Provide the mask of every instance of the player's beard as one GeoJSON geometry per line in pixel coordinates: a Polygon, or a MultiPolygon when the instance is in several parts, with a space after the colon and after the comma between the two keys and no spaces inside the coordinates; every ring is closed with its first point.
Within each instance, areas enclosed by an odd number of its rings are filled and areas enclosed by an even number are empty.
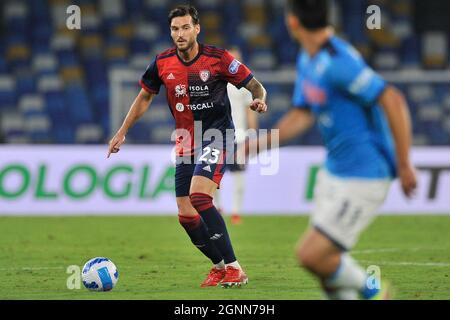
{"type": "Polygon", "coordinates": [[[181,47],[180,48],[179,43],[176,43],[177,48],[179,52],[186,52],[192,49],[195,43],[195,39],[191,39],[193,40],[188,40],[184,43],[182,43],[183,47],[181,47]]]}

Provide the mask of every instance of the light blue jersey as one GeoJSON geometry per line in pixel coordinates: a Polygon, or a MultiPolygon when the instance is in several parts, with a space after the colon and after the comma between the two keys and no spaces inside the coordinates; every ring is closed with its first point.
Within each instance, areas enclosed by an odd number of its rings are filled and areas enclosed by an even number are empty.
{"type": "Polygon", "coordinates": [[[298,108],[309,108],[318,120],[318,125],[327,150],[327,157],[325,166],[330,173],[343,178],[364,178],[369,179],[392,178],[396,176],[394,147],[390,130],[382,108],[376,102],[386,86],[386,82],[367,65],[359,54],[351,45],[336,37],[331,37],[316,55],[311,57],[304,51],[299,54],[297,66],[297,77],[293,97],[293,107],[298,108]]]}

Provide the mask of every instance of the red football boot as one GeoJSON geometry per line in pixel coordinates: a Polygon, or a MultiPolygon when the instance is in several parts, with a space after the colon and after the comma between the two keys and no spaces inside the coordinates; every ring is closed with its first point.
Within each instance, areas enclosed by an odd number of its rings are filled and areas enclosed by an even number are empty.
{"type": "Polygon", "coordinates": [[[221,282],[221,287],[226,288],[236,286],[240,286],[248,283],[248,278],[244,271],[242,269],[236,268],[232,266],[227,266],[226,268],[226,272],[225,276],[221,282]]]}
{"type": "Polygon", "coordinates": [[[208,287],[217,286],[224,278],[226,273],[225,269],[220,269],[213,267],[210,271],[207,277],[203,282],[201,285],[201,287],[208,287]]]}

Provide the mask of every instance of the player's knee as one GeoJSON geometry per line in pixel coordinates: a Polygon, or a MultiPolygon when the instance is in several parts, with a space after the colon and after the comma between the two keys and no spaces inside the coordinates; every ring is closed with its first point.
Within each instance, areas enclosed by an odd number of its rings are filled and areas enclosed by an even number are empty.
{"type": "Polygon", "coordinates": [[[197,214],[196,210],[193,207],[191,203],[190,198],[186,196],[187,197],[183,197],[177,198],[177,204],[179,215],[186,216],[196,216],[197,214]]]}
{"type": "Polygon", "coordinates": [[[318,267],[316,266],[320,263],[320,259],[319,255],[314,252],[311,249],[304,245],[299,245],[296,249],[296,254],[298,261],[299,264],[303,267],[311,271],[313,271],[318,267]]]}
{"type": "Polygon", "coordinates": [[[197,212],[201,212],[213,207],[213,198],[207,194],[203,193],[191,193],[189,197],[190,197],[190,201],[192,205],[197,211],[197,212]]]}
{"type": "Polygon", "coordinates": [[[201,223],[200,219],[201,219],[199,215],[197,214],[193,216],[183,215],[182,211],[181,213],[180,211],[178,215],[179,221],[179,223],[187,230],[192,230],[198,227],[199,224],[201,223]]]}

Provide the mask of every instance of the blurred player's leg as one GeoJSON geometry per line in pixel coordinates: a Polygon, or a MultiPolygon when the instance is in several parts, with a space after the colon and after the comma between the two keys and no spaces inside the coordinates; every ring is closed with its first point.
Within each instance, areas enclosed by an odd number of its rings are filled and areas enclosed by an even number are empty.
{"type": "Polygon", "coordinates": [[[373,219],[378,208],[383,202],[389,188],[389,181],[383,180],[368,181],[345,179],[340,179],[322,170],[318,176],[317,184],[315,192],[316,204],[311,221],[312,225],[302,241],[297,252],[301,264],[320,279],[326,295],[330,298],[347,299],[354,299],[356,294],[365,299],[372,299],[378,297],[384,290],[378,282],[376,286],[367,286],[367,280],[368,276],[363,268],[351,257],[346,252],[352,248],[357,241],[359,235],[373,219]],[[351,294],[352,289],[355,293],[351,294]]]}
{"type": "Polygon", "coordinates": [[[320,279],[326,296],[330,299],[341,299],[350,300],[357,299],[360,294],[364,299],[369,299],[378,294],[378,288],[368,289],[366,282],[368,277],[366,273],[349,255],[342,253],[341,249],[326,236],[315,229],[310,229],[304,239],[297,253],[301,264],[320,279]]]}
{"type": "Polygon", "coordinates": [[[244,191],[244,171],[234,171],[231,172],[233,179],[233,190],[232,209],[232,213],[231,222],[234,224],[238,224],[242,223],[241,215],[244,191]]]}

